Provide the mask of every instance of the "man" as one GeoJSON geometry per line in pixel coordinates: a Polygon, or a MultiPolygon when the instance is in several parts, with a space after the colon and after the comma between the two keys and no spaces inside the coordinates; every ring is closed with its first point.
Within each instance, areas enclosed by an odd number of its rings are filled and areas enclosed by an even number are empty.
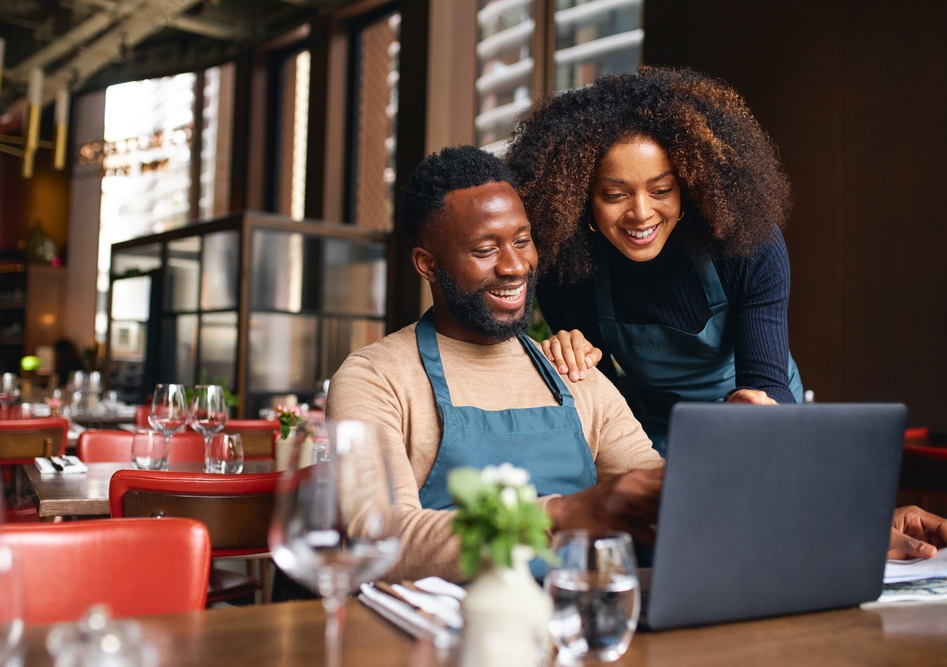
{"type": "MultiPolygon", "coordinates": [[[[452,510],[446,486],[447,472],[459,465],[479,467],[506,462],[528,469],[555,530],[575,527],[624,529],[647,541],[653,536],[663,463],[617,389],[596,369],[589,370],[584,381],[566,386],[535,345],[521,335],[530,319],[538,258],[530,236],[530,225],[506,165],[493,156],[470,146],[446,149],[425,159],[410,178],[404,192],[402,223],[415,246],[411,255],[416,271],[431,284],[434,307],[416,323],[350,355],[330,383],[327,409],[330,419],[364,419],[380,423],[393,469],[396,501],[402,518],[403,556],[389,578],[396,579],[435,575],[458,581],[458,541],[451,536],[452,510]]],[[[947,526],[938,524],[939,539],[947,539],[947,526]]]]}

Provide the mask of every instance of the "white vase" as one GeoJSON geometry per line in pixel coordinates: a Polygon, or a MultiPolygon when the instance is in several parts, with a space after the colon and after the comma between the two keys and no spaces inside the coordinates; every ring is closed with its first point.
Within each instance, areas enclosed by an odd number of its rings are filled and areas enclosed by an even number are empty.
{"type": "Polygon", "coordinates": [[[463,646],[461,652],[460,667],[537,667],[547,663],[550,655],[550,641],[548,627],[553,607],[551,598],[533,579],[528,564],[534,553],[529,547],[518,545],[513,550],[513,568],[491,567],[483,572],[471,585],[462,604],[464,619],[463,646]]]}

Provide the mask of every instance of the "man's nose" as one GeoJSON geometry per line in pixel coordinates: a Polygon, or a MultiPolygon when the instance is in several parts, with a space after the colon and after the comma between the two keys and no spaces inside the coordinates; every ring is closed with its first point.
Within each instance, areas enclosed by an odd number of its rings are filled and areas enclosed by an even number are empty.
{"type": "Polygon", "coordinates": [[[529,269],[529,264],[523,252],[516,248],[509,248],[501,251],[499,260],[497,264],[497,272],[502,275],[513,275],[518,276],[527,273],[529,269]]]}

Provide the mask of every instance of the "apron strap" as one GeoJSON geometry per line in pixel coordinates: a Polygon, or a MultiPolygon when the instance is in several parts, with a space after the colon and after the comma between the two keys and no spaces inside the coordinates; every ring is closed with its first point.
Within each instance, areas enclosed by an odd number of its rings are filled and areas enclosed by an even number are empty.
{"type": "Polygon", "coordinates": [[[560,406],[565,405],[570,407],[574,406],[574,400],[558,373],[552,367],[548,360],[536,347],[526,335],[520,334],[518,339],[530,357],[535,367],[560,406]]]}
{"type": "Polygon", "coordinates": [[[416,325],[416,335],[418,348],[422,362],[431,384],[437,403],[451,405],[452,403],[449,390],[446,381],[437,342],[436,333],[433,317],[433,307],[427,310],[416,325]]]}
{"type": "Polygon", "coordinates": [[[724,291],[718,274],[710,258],[703,258],[696,261],[696,269],[705,294],[708,306],[714,316],[722,312],[727,310],[728,306],[726,295],[724,291]]]}

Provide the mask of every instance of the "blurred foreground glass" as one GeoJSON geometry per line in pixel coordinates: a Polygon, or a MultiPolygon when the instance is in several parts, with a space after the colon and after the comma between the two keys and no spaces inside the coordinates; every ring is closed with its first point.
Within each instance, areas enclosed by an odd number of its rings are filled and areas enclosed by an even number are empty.
{"type": "Polygon", "coordinates": [[[137,430],[133,437],[131,449],[131,462],[136,469],[143,470],[168,470],[168,456],[169,450],[168,441],[161,432],[149,430],[137,430]]]}
{"type": "Polygon", "coordinates": [[[173,435],[183,430],[187,422],[187,405],[184,385],[178,384],[157,384],[154,389],[152,403],[148,420],[151,426],[155,429],[162,432],[168,442],[173,435]]]}
{"type": "Polygon", "coordinates": [[[237,474],[243,472],[244,462],[244,454],[241,436],[237,434],[218,433],[211,438],[205,457],[205,472],[229,474],[237,474]]]}
{"type": "Polygon", "coordinates": [[[2,536],[0,536],[0,666],[9,667],[18,667],[23,664],[24,647],[22,639],[24,629],[22,585],[17,572],[12,549],[3,542],[2,536]]]}
{"type": "Polygon", "coordinates": [[[566,664],[586,658],[608,662],[616,661],[627,650],[637,626],[640,608],[640,588],[631,535],[623,532],[613,531],[597,533],[581,530],[557,532],[553,537],[551,546],[559,562],[550,567],[545,578],[545,587],[552,597],[554,604],[553,616],[549,626],[552,637],[559,650],[559,661],[566,664]]]}
{"type": "Polygon", "coordinates": [[[326,664],[332,667],[340,665],[341,629],[345,599],[363,583],[378,578],[394,565],[400,554],[400,525],[395,509],[390,470],[375,425],[348,420],[325,423],[329,443],[320,438],[319,425],[303,422],[295,428],[287,470],[281,476],[269,536],[269,544],[276,564],[290,577],[322,596],[327,615],[326,638],[326,664]]]}

